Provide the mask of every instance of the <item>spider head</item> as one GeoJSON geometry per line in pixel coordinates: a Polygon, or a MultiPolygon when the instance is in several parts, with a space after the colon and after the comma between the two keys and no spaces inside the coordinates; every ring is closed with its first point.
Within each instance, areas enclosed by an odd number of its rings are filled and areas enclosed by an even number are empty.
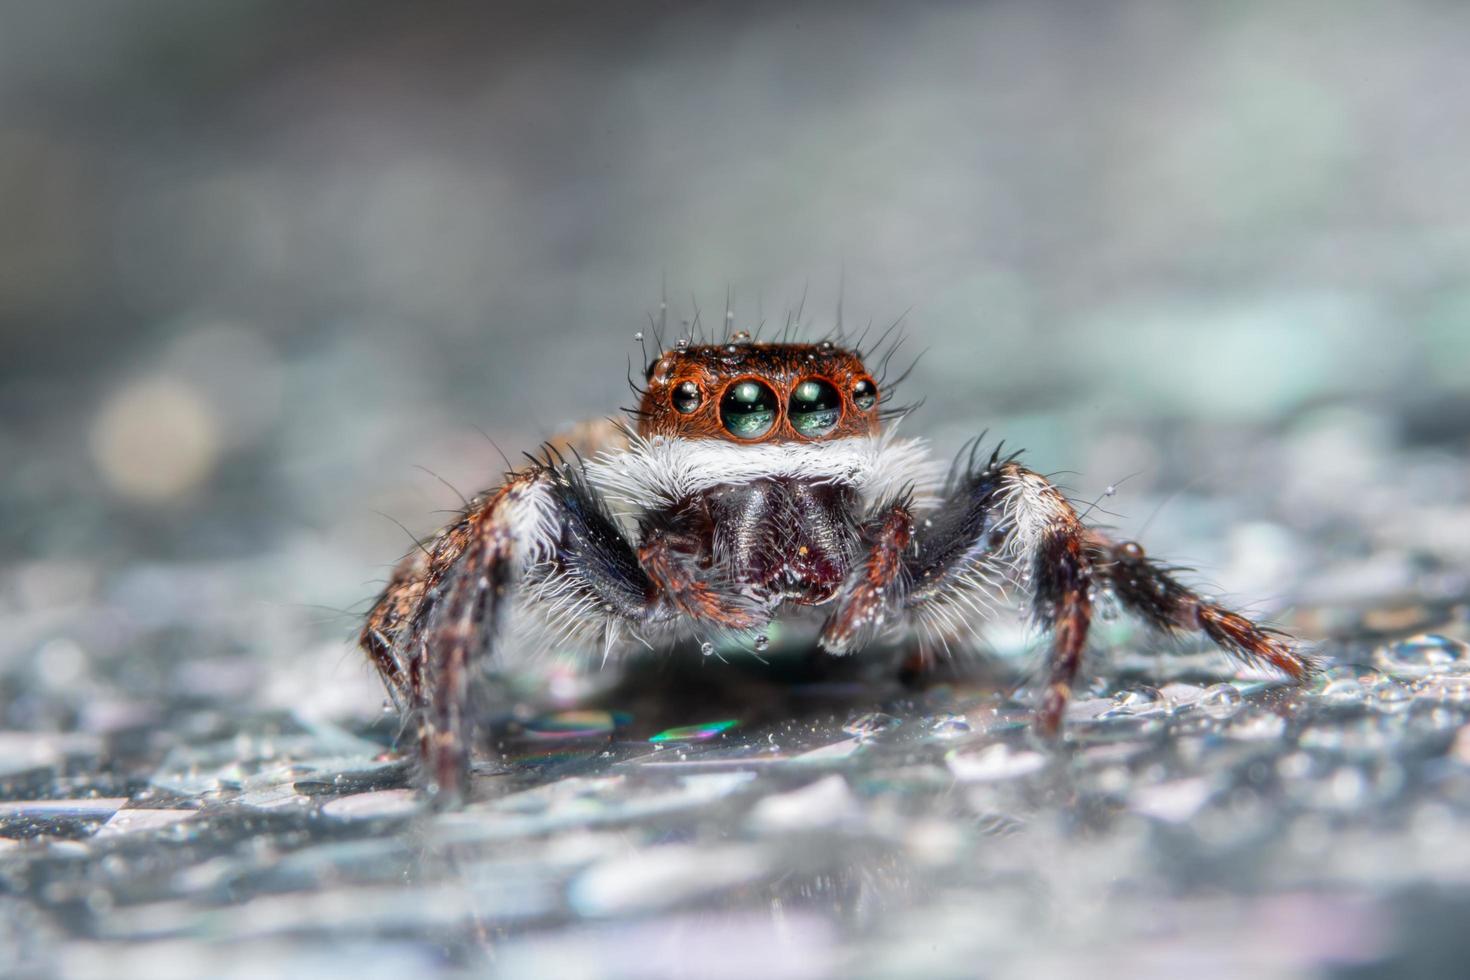
{"type": "Polygon", "coordinates": [[[679,436],[695,439],[720,439],[747,444],[815,441],[876,434],[880,425],[879,392],[875,381],[856,352],[831,344],[746,343],[686,346],[664,352],[650,364],[639,412],[639,433],[646,436],[679,436]]]}

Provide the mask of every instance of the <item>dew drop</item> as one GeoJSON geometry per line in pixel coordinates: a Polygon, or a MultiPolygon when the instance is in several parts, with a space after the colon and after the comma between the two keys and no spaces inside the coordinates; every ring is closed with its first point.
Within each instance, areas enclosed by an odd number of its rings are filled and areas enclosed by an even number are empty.
{"type": "Polygon", "coordinates": [[[714,643],[707,641],[705,641],[700,644],[700,651],[703,656],[708,657],[713,655],[715,651],[714,643]]]}
{"type": "Polygon", "coordinates": [[[929,720],[928,726],[932,734],[941,739],[954,739],[963,737],[971,733],[972,729],[968,720],[964,715],[956,713],[944,713],[929,720]]]}
{"type": "Polygon", "coordinates": [[[675,342],[675,348],[679,350],[684,350],[688,348],[690,343],[688,338],[680,337],[675,342]]]}
{"type": "Polygon", "coordinates": [[[1375,653],[1375,661],[1381,669],[1400,676],[1419,676],[1451,670],[1463,669],[1470,658],[1467,654],[1467,644],[1439,634],[1420,634],[1379,648],[1375,653]]]}
{"type": "Polygon", "coordinates": [[[642,342],[644,338],[644,335],[642,331],[637,331],[639,332],[635,332],[633,339],[637,342],[642,342]]]}
{"type": "Polygon", "coordinates": [[[1362,686],[1356,678],[1344,677],[1328,681],[1320,693],[1320,698],[1327,703],[1342,705],[1361,703],[1366,695],[1362,686]]]}
{"type": "Polygon", "coordinates": [[[1470,701],[1470,678],[1456,675],[1427,677],[1417,682],[1414,688],[1414,695],[1418,698],[1450,702],[1462,702],[1470,701]]]}
{"type": "Polygon", "coordinates": [[[1133,716],[1148,715],[1165,712],[1168,706],[1167,701],[1157,689],[1145,685],[1117,692],[1113,698],[1113,706],[1108,715],[1129,715],[1133,716]]]}
{"type": "Polygon", "coordinates": [[[1197,701],[1198,708],[1214,719],[1225,719],[1231,717],[1239,711],[1243,703],[1242,695],[1232,684],[1220,683],[1207,688],[1197,701]]]}
{"type": "Polygon", "coordinates": [[[767,650],[770,644],[769,636],[762,634],[754,638],[754,649],[758,652],[763,652],[767,650]]]}
{"type": "Polygon", "coordinates": [[[1399,714],[1409,709],[1413,700],[1413,693],[1408,687],[1389,677],[1380,677],[1370,685],[1367,693],[1369,703],[1374,709],[1387,714],[1399,714]]]}
{"type": "Polygon", "coordinates": [[[852,717],[843,727],[843,732],[861,739],[870,739],[898,727],[901,723],[900,718],[881,712],[869,712],[852,717]]]}

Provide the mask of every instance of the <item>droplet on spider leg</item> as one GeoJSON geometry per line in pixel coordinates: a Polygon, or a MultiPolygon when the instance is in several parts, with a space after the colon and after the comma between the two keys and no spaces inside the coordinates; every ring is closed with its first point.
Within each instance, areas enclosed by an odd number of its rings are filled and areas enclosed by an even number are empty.
{"type": "Polygon", "coordinates": [[[644,338],[644,335],[642,331],[636,331],[633,339],[637,342],[642,342],[644,338]]]}

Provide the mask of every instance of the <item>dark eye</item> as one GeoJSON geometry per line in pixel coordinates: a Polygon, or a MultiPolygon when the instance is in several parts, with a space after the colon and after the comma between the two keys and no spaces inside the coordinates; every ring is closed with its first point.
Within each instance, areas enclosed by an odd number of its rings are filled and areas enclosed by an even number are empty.
{"type": "Polygon", "coordinates": [[[863,379],[855,384],[852,391],[853,402],[859,409],[865,411],[871,409],[877,401],[877,390],[875,385],[871,380],[863,379]]]}
{"type": "Polygon", "coordinates": [[[720,402],[720,416],[725,429],[739,438],[746,439],[758,438],[770,430],[774,423],[777,412],[777,400],[773,391],[765,384],[754,380],[744,380],[733,384],[727,391],[720,402]]]}
{"type": "Polygon", "coordinates": [[[682,414],[690,414],[696,411],[702,403],[703,394],[700,388],[695,382],[686,381],[674,387],[671,398],[675,410],[682,414]]]}
{"type": "Polygon", "coordinates": [[[815,438],[830,432],[838,423],[841,413],[841,399],[837,390],[827,382],[817,379],[806,379],[797,383],[791,394],[788,410],[788,416],[795,431],[804,437],[815,438]]]}

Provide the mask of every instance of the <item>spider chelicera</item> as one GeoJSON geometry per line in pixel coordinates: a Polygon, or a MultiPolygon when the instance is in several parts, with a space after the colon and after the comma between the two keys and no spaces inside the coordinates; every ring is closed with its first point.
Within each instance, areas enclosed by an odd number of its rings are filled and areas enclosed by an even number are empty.
{"type": "Polygon", "coordinates": [[[835,343],[763,343],[738,333],[726,344],[676,344],[650,363],[632,426],[603,425],[572,459],[550,446],[401,562],[367,618],[360,640],[418,743],[423,783],[441,801],[460,798],[478,732],[471,694],[478,676],[523,664],[549,649],[579,649],[594,666],[638,644],[655,645],[721,633],[745,634],[758,649],[765,629],[775,618],[805,617],[820,623],[816,644],[829,655],[855,655],[880,634],[908,632],[947,645],[971,635],[1002,585],[1028,595],[1030,616],[1051,635],[1044,682],[1037,699],[1035,725],[1042,735],[1057,734],[1081,663],[1099,589],[1110,593],[1120,607],[1163,631],[1198,631],[1239,660],[1269,665],[1297,679],[1312,673],[1314,663],[1285,637],[1194,593],[1132,542],[1116,540],[1085,524],[1061,490],[1011,456],[977,453],[973,442],[952,468],[937,463],[922,440],[896,437],[888,398],[858,352],[835,343]]]}

